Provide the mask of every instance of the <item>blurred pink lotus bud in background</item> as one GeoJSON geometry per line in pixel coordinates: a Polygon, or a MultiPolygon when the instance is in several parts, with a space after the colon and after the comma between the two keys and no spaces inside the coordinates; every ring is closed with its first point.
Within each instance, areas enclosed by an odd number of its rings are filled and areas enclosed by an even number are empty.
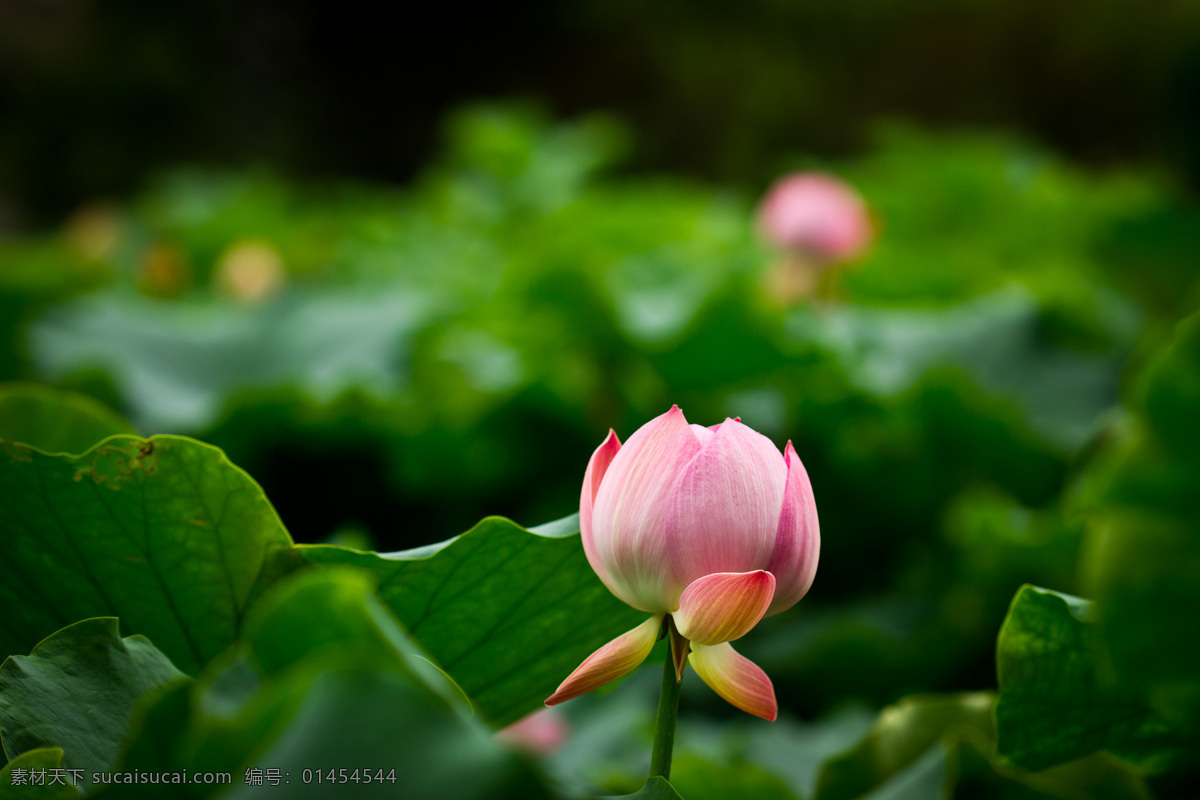
{"type": "Polygon", "coordinates": [[[862,197],[852,186],[832,175],[815,172],[801,172],[788,175],[775,182],[766,193],[758,212],[759,227],[766,239],[779,248],[803,250],[830,261],[845,261],[861,254],[872,240],[873,228],[867,207],[862,197]]]}
{"type": "Polygon", "coordinates": [[[772,684],[764,672],[728,644],[746,634],[764,617],[789,609],[810,589],[819,556],[819,531],[816,507],[807,472],[789,441],[782,453],[769,439],[733,418],[711,428],[689,423],[676,405],[670,411],[641,426],[623,446],[612,431],[589,461],[581,494],[580,529],[586,556],[603,583],[622,601],[652,615],[642,624],[599,649],[568,677],[546,704],[553,705],[588,692],[634,670],[649,654],[667,618],[677,679],[681,678],[685,663],[690,663],[702,680],[728,702],[752,714],[773,720],[778,713],[772,684]]]}
{"type": "Polygon", "coordinates": [[[544,755],[554,752],[564,745],[570,736],[570,726],[562,716],[552,709],[546,708],[534,712],[493,734],[496,739],[510,746],[535,755],[544,755]]]}

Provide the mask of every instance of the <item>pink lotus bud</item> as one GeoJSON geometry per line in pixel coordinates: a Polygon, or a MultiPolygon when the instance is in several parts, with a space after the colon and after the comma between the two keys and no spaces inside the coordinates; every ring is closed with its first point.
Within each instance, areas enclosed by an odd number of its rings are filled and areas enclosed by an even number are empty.
{"type": "Polygon", "coordinates": [[[766,239],[774,245],[787,249],[808,251],[831,261],[841,261],[853,258],[864,250],[872,237],[872,225],[864,200],[854,188],[834,176],[815,172],[803,172],[788,175],[774,183],[765,196],[758,213],[759,226],[766,239]]]}
{"type": "Polygon", "coordinates": [[[595,689],[633,670],[645,659],[659,635],[664,617],[670,615],[677,676],[681,677],[685,656],[707,685],[735,706],[770,720],[777,714],[773,690],[767,675],[727,644],[751,630],[761,618],[789,609],[808,591],[816,571],[819,549],[819,526],[809,478],[790,441],[782,454],[770,440],[733,418],[711,428],[688,424],[679,408],[675,407],[643,426],[622,446],[612,431],[588,464],[581,496],[580,525],[586,557],[602,581],[623,602],[653,615],[642,624],[602,647],[570,675],[547,702],[550,706],[595,689]]]}

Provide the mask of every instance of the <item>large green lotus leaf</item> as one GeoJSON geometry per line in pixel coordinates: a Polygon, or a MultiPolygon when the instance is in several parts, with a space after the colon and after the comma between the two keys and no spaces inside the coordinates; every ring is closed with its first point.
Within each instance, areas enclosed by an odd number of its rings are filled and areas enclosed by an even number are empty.
{"type": "MultiPolygon", "coordinates": [[[[356,767],[371,771],[396,769],[397,783],[360,784],[349,790],[356,796],[435,798],[550,797],[525,761],[503,749],[482,728],[447,710],[438,698],[415,687],[408,679],[394,672],[345,670],[320,672],[301,692],[292,684],[295,712],[286,728],[253,761],[262,768],[278,768],[290,776],[289,797],[329,797],[331,786],[317,782],[305,784],[305,769],[351,773],[356,767]]],[[[243,786],[234,789],[227,797],[259,797],[262,787],[243,786]]]]}
{"type": "Polygon", "coordinates": [[[55,773],[56,770],[63,770],[63,749],[55,747],[35,749],[23,753],[0,769],[0,800],[61,800],[80,796],[74,785],[74,776],[70,773],[55,773]]]}
{"type": "Polygon", "coordinates": [[[146,709],[117,771],[230,772],[233,788],[197,785],[140,788],[141,797],[255,797],[272,788],[270,770],[278,770],[279,789],[289,797],[327,797],[341,793],[357,797],[468,798],[549,797],[531,765],[493,740],[481,726],[448,708],[444,701],[400,671],[380,667],[352,666],[348,657],[327,651],[298,663],[277,678],[266,682],[236,713],[224,717],[205,712],[199,694],[207,690],[203,678],[193,689],[177,688],[146,709]],[[342,768],[349,774],[359,770],[359,781],[331,786],[327,774],[333,769],[335,779],[342,768]],[[362,771],[369,770],[373,780],[377,770],[394,771],[395,781],[365,783],[362,771]],[[252,770],[262,777],[256,786],[252,770]]]}
{"type": "Polygon", "coordinates": [[[31,383],[10,383],[0,385],[0,438],[31,445],[49,453],[82,453],[103,439],[113,435],[137,433],[132,426],[113,411],[88,396],[31,383]]]}
{"type": "Polygon", "coordinates": [[[442,544],[391,554],[376,554],[323,545],[296,547],[300,559],[309,563],[347,564],[367,568],[378,576],[381,596],[399,619],[462,688],[490,722],[503,726],[536,709],[593,650],[639,623],[646,615],[619,602],[596,577],[585,557],[574,518],[529,531],[504,518],[487,518],[466,533],[442,544]]]}
{"type": "Polygon", "coordinates": [[[0,653],[25,653],[52,631],[86,617],[118,616],[127,631],[146,635],[181,669],[191,674],[231,644],[240,630],[245,609],[261,585],[267,585],[282,568],[291,540],[259,486],[215,448],[183,437],[161,436],[148,439],[115,436],[80,456],[48,455],[26,446],[7,443],[0,454],[0,535],[4,555],[0,565],[0,653]]]}
{"type": "Polygon", "coordinates": [[[300,570],[282,579],[269,590],[248,616],[243,636],[244,647],[252,664],[265,676],[279,676],[294,664],[325,650],[335,650],[350,663],[360,664],[383,663],[403,671],[460,710],[469,714],[469,705],[461,690],[435,665],[421,645],[413,639],[378,597],[376,576],[365,570],[343,566],[317,566],[300,570]]]}
{"type": "Polygon", "coordinates": [[[1000,699],[996,709],[999,754],[1028,769],[1042,769],[1103,750],[1150,764],[1182,743],[1181,733],[1154,711],[1142,698],[1115,683],[1101,666],[1099,628],[1094,619],[1094,608],[1089,601],[1028,585],[1017,592],[997,642],[997,665],[1000,699]]]}
{"type": "MultiPolygon", "coordinates": [[[[375,599],[372,574],[343,566],[301,570],[274,585],[250,613],[243,640],[232,654],[213,663],[193,686],[176,689],[143,708],[118,770],[233,771],[233,787],[224,797],[252,797],[270,788],[269,770],[277,770],[280,790],[297,797],[325,797],[340,791],[365,796],[446,797],[546,797],[539,778],[525,761],[503,748],[468,712],[468,707],[441,675],[431,667],[391,613],[375,599]],[[365,782],[364,769],[374,778],[378,768],[397,781],[365,782]],[[329,770],[338,781],[343,769],[353,785],[330,785],[329,770]],[[314,630],[306,633],[297,628],[305,616],[314,630]],[[258,770],[266,786],[253,783],[254,772],[258,770]],[[249,665],[255,676],[244,675],[249,665]]],[[[215,787],[191,786],[169,790],[207,798],[215,787]]]]}
{"type": "Polygon", "coordinates": [[[113,765],[137,701],[146,694],[187,678],[147,638],[139,636],[120,638],[117,618],[105,617],[84,620],[62,629],[39,644],[29,656],[10,656],[0,667],[0,738],[9,759],[28,750],[51,747],[63,748],[65,766],[90,771],[108,769],[113,765]]]}

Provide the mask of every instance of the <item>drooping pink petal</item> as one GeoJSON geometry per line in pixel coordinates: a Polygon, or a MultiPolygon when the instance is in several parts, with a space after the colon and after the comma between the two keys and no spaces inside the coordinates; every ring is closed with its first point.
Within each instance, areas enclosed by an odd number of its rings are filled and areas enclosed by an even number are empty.
{"type": "Polygon", "coordinates": [[[789,440],[785,450],[784,460],[788,471],[782,511],[779,519],[774,548],[767,567],[776,577],[777,585],[767,616],[779,613],[791,607],[805,595],[813,582],[819,557],[820,539],[818,517],[812,488],[806,471],[789,440]]]}
{"type": "Polygon", "coordinates": [[[586,469],[581,493],[580,508],[580,531],[586,557],[593,569],[605,584],[609,586],[610,580],[607,570],[597,555],[592,533],[592,521],[595,496],[613,459],[622,446],[614,431],[610,429],[609,434],[593,454],[586,469]]]}
{"type": "Polygon", "coordinates": [[[751,661],[737,653],[728,642],[711,646],[693,643],[689,661],[701,679],[721,697],[736,707],[753,715],[772,721],[777,718],[777,705],[772,683],[765,673],[751,661]]]}
{"type": "Polygon", "coordinates": [[[689,584],[682,594],[678,611],[672,614],[674,623],[685,638],[706,645],[713,645],[738,639],[754,627],[763,616],[771,602],[776,586],[775,578],[769,571],[758,570],[744,573],[716,573],[701,577],[689,584]]]}
{"type": "Polygon", "coordinates": [[[651,613],[667,612],[682,589],[667,557],[663,522],[671,489],[683,468],[700,449],[701,445],[677,405],[669,411],[645,424],[634,433],[614,456],[595,497],[591,527],[596,556],[607,568],[609,579],[606,583],[616,596],[628,604],[651,613]]]}
{"type": "Polygon", "coordinates": [[[591,691],[627,674],[641,664],[650,653],[661,629],[663,615],[659,614],[648,619],[640,625],[611,641],[592,654],[562,682],[554,694],[545,701],[546,706],[553,706],[591,691]]]}
{"type": "Polygon", "coordinates": [[[678,479],[667,503],[665,528],[667,553],[677,579],[683,587],[704,575],[721,572],[746,572],[762,568],[770,557],[778,525],[787,473],[782,455],[769,439],[737,421],[728,419],[720,425],[713,437],[687,465],[678,479]]]}

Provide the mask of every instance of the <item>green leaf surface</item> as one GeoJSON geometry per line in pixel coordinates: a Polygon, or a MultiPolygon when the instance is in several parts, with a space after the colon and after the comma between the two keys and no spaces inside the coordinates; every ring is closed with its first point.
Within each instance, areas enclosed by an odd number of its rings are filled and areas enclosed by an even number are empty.
{"type": "Polygon", "coordinates": [[[1067,762],[1103,749],[1144,763],[1181,743],[1178,733],[1135,694],[1113,683],[1110,671],[1105,668],[1092,604],[1086,600],[1027,585],[1017,592],[997,642],[997,664],[1000,699],[996,709],[999,754],[1028,769],[1037,770],[1067,762]]]}
{"type": "Polygon", "coordinates": [[[183,437],[163,436],[150,438],[114,437],[81,456],[51,455],[8,442],[0,453],[0,592],[0,654],[24,653],[55,630],[86,617],[117,616],[127,631],[148,635],[172,662],[191,675],[234,641],[251,598],[283,569],[291,540],[259,486],[215,448],[183,437]]]}
{"type": "Polygon", "coordinates": [[[326,401],[355,386],[390,394],[401,385],[413,333],[429,319],[434,307],[428,295],[405,287],[408,291],[328,290],[321,293],[297,289],[266,304],[250,307],[200,301],[171,303],[120,290],[100,291],[53,310],[31,331],[42,372],[57,379],[99,365],[121,377],[122,401],[141,428],[190,432],[214,422],[228,396],[239,390],[295,385],[326,401]]]}
{"type": "MultiPolygon", "coordinates": [[[[193,685],[174,689],[142,708],[119,769],[132,770],[233,771],[233,785],[222,797],[255,797],[272,788],[268,770],[278,770],[279,789],[291,797],[327,797],[335,795],[430,798],[547,797],[538,774],[525,759],[503,748],[467,711],[467,705],[444,678],[428,664],[400,624],[376,598],[373,575],[347,566],[303,569],[279,581],[266,593],[248,617],[245,638],[231,654],[212,663],[193,685]],[[305,616],[314,630],[306,633],[297,629],[305,616]],[[374,780],[381,768],[385,780],[374,780]]],[[[193,797],[211,797],[215,787],[187,786],[182,791],[193,797]]],[[[181,789],[146,789],[142,794],[169,797],[181,789]]]]}
{"type": "Polygon", "coordinates": [[[49,453],[83,453],[102,440],[113,435],[137,433],[132,426],[113,411],[88,396],[31,383],[0,384],[0,438],[31,445],[49,453]]]}
{"type": "Polygon", "coordinates": [[[1003,798],[1010,800],[1146,800],[1148,794],[1142,777],[1126,765],[1101,754],[1042,772],[1028,774],[997,757],[992,714],[994,695],[982,692],[951,695],[912,696],[882,710],[873,726],[854,746],[826,762],[819,777],[817,800],[900,800],[1003,798]]]}
{"type": "Polygon", "coordinates": [[[242,641],[251,661],[264,676],[283,675],[289,667],[322,652],[336,652],[339,658],[358,665],[383,664],[400,669],[451,705],[469,713],[469,701],[460,689],[431,660],[420,644],[408,633],[378,597],[376,577],[368,571],[345,566],[331,565],[302,569],[282,579],[267,592],[248,617],[242,641]]]}
{"type": "Polygon", "coordinates": [[[391,554],[366,553],[330,546],[298,546],[297,553],[307,563],[347,564],[367,568],[378,577],[381,596],[399,619],[471,698],[486,718],[503,727],[539,707],[569,673],[597,648],[637,624],[645,615],[618,601],[598,579],[588,563],[577,535],[537,535],[504,518],[490,517],[462,535],[439,546],[391,554]]]}
{"type": "Polygon", "coordinates": [[[793,794],[780,778],[753,764],[743,762],[730,765],[719,764],[694,756],[676,757],[672,765],[671,783],[680,796],[693,800],[725,800],[729,798],[753,797],[759,800],[796,800],[797,795],[793,794]]]}
{"type": "Polygon", "coordinates": [[[66,766],[90,771],[111,769],[138,699],[156,690],[187,678],[144,636],[121,638],[115,617],[87,619],[62,629],[39,644],[29,656],[11,656],[0,667],[0,738],[9,759],[30,749],[61,747],[66,766]]]}
{"type": "Polygon", "coordinates": [[[855,746],[825,764],[818,779],[817,800],[852,800],[875,790],[880,797],[911,797],[908,787],[938,785],[944,780],[946,759],[944,738],[968,735],[991,736],[991,708],[994,697],[987,692],[955,695],[908,697],[881,711],[874,725],[855,746]],[[938,780],[931,783],[930,775],[936,773],[938,780]]]}
{"type": "Polygon", "coordinates": [[[1062,448],[1075,449],[1095,432],[1098,415],[1117,404],[1117,377],[1123,364],[1124,348],[1132,341],[1131,306],[1114,302],[1104,322],[1122,346],[1100,354],[1056,345],[1046,337],[1045,312],[1034,293],[1012,287],[942,309],[886,309],[848,305],[815,313],[808,308],[792,313],[788,323],[794,339],[818,344],[835,354],[853,381],[867,392],[892,396],[913,387],[929,369],[951,365],[965,371],[990,392],[1017,400],[1034,430],[1062,448]]]}
{"type": "Polygon", "coordinates": [[[659,776],[655,776],[648,779],[642,788],[631,794],[619,796],[631,800],[682,800],[681,796],[669,781],[659,776]]]}
{"type": "Polygon", "coordinates": [[[1156,711],[1182,728],[1200,731],[1200,613],[1173,613],[1178,609],[1200,609],[1200,530],[1189,520],[1137,510],[1107,512],[1094,528],[1085,568],[1090,591],[1094,592],[1105,644],[1117,680],[1144,696],[1156,711]]]}
{"type": "Polygon", "coordinates": [[[1117,680],[1145,696],[1158,712],[1183,727],[1200,728],[1200,615],[1178,611],[1200,607],[1200,491],[1200,437],[1194,416],[1200,405],[1200,314],[1179,325],[1175,339],[1152,358],[1139,384],[1140,391],[1133,404],[1138,413],[1126,428],[1119,430],[1115,445],[1096,466],[1103,492],[1091,516],[1091,535],[1082,566],[1088,593],[1095,598],[1107,651],[1117,680]]]}
{"type": "MultiPolygon", "coordinates": [[[[820,769],[827,760],[844,752],[865,734],[874,720],[874,715],[861,708],[849,706],[821,720],[801,724],[784,717],[769,725],[742,722],[745,744],[744,757],[782,779],[796,797],[809,798],[814,796],[820,769]]],[[[726,726],[730,733],[736,735],[736,729],[726,726]]]]}
{"type": "Polygon", "coordinates": [[[80,792],[74,787],[71,773],[61,774],[57,770],[63,770],[63,750],[59,747],[28,750],[12,760],[0,770],[0,800],[60,800],[78,797],[80,792]]]}

